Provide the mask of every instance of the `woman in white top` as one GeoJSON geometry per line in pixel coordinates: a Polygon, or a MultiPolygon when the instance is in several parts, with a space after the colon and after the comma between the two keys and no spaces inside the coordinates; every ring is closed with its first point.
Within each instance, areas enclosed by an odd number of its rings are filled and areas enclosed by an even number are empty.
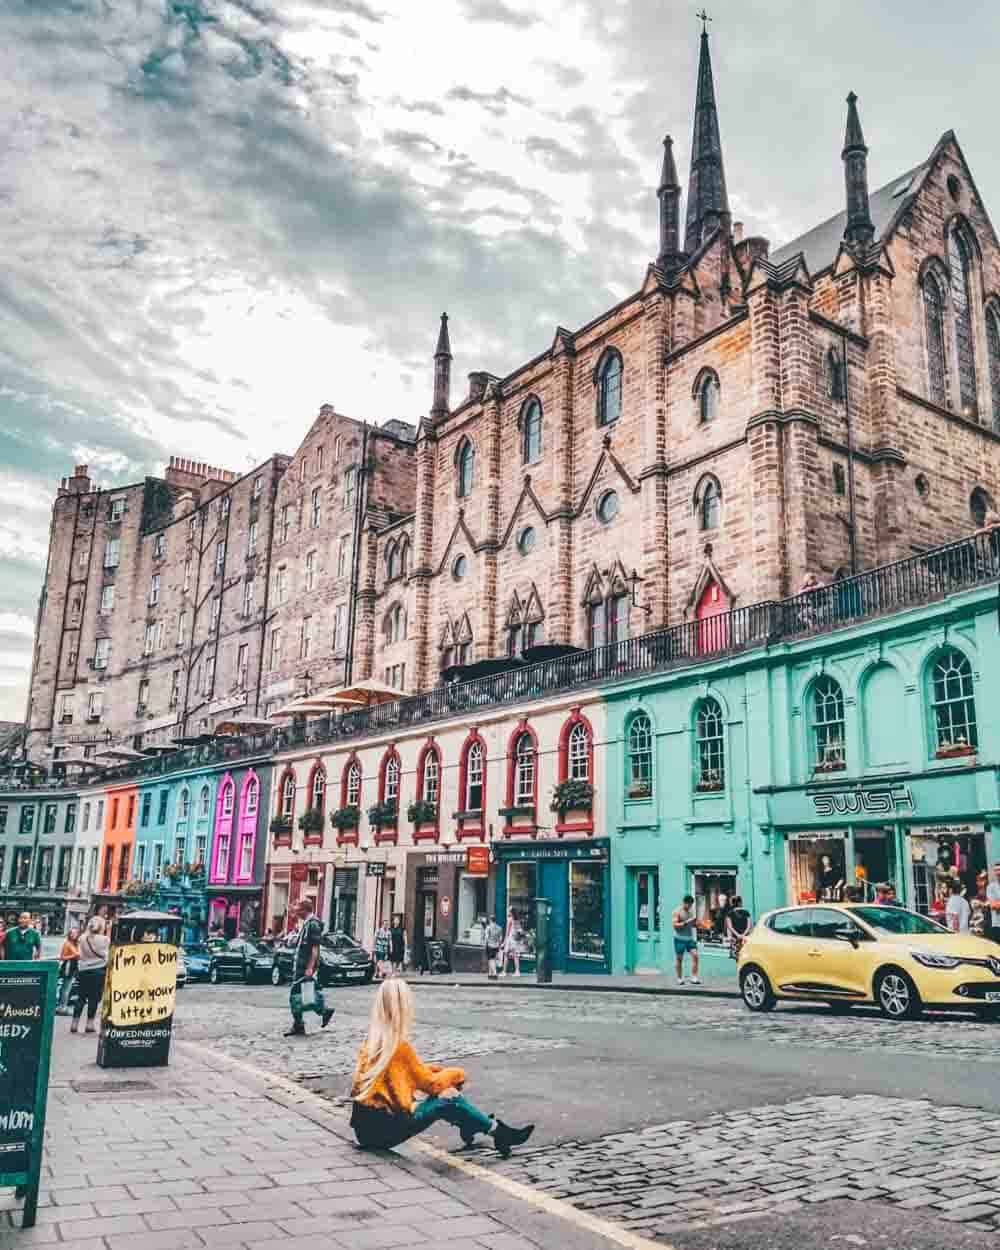
{"type": "Polygon", "coordinates": [[[74,1009],[70,1032],[76,1034],[79,1030],[79,1021],[85,1006],[87,1010],[86,1034],[95,1033],[95,1018],[103,993],[109,946],[109,938],[104,934],[105,922],[101,916],[93,916],[89,922],[79,944],[80,953],[78,967],[78,997],[74,1009]]]}

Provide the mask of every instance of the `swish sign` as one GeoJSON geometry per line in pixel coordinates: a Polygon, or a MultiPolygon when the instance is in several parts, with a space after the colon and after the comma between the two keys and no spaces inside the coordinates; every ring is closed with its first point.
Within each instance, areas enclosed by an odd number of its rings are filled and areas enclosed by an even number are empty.
{"type": "Polygon", "coordinates": [[[910,788],[902,784],[819,791],[810,794],[816,816],[825,817],[860,816],[881,816],[892,815],[903,809],[913,811],[915,806],[910,788]]]}

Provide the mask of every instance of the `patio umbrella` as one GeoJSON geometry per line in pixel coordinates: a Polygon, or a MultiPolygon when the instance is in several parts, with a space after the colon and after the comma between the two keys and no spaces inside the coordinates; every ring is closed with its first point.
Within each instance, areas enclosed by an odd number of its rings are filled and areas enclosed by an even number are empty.
{"type": "Polygon", "coordinates": [[[374,678],[368,678],[334,691],[328,697],[338,706],[351,705],[367,706],[399,700],[406,697],[405,692],[394,688],[374,678]]]}
{"type": "Polygon", "coordinates": [[[257,735],[267,733],[276,727],[274,720],[258,718],[224,720],[215,726],[215,736],[244,735],[257,735]]]}
{"type": "Polygon", "coordinates": [[[111,760],[133,760],[146,758],[143,753],[124,746],[110,746],[103,749],[97,753],[96,758],[99,759],[103,758],[111,760]]]}
{"type": "Polygon", "coordinates": [[[462,682],[506,672],[513,671],[526,667],[525,662],[517,657],[506,656],[486,659],[469,664],[450,666],[441,671],[441,677],[447,682],[458,681],[462,682]]]}
{"type": "Polygon", "coordinates": [[[544,643],[526,648],[521,655],[525,663],[530,664],[558,659],[568,655],[581,653],[583,649],[574,645],[566,644],[544,643]]]}

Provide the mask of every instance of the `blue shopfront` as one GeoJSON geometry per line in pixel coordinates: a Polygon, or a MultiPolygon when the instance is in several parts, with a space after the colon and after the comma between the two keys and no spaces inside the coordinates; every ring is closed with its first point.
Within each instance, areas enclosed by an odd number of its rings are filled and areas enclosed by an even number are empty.
{"type": "Polygon", "coordinates": [[[525,969],[533,970],[535,943],[535,898],[544,897],[552,904],[550,935],[553,967],[557,972],[608,973],[611,935],[609,841],[606,837],[575,841],[554,841],[510,842],[494,847],[497,864],[496,887],[496,915],[503,926],[508,908],[512,909],[525,935],[525,969]]]}

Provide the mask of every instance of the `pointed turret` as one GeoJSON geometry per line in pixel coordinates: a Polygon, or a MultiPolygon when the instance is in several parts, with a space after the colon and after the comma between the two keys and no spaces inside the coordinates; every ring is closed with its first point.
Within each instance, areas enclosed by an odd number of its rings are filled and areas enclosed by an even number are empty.
{"type": "Polygon", "coordinates": [[[848,111],[844,147],[842,152],[845,174],[847,217],[844,238],[847,243],[867,246],[873,242],[875,230],[871,217],[868,184],[867,163],[868,149],[865,143],[857,108],[857,96],[852,90],[847,97],[848,111]]]}
{"type": "Polygon", "coordinates": [[[660,234],[657,264],[666,271],[674,270],[683,262],[684,256],[680,248],[679,208],[681,191],[674,158],[672,137],[668,135],[663,140],[664,154],[660,182],[658,189],[660,234]]]}
{"type": "Polygon", "coordinates": [[[429,416],[434,420],[446,416],[450,410],[450,388],[452,356],[448,328],[448,313],[442,313],[439,334],[435,352],[434,387],[433,401],[429,416]]]}
{"type": "Polygon", "coordinates": [[[696,103],[693,132],[684,250],[690,256],[704,243],[717,227],[729,228],[730,218],[707,29],[702,30],[696,103]]]}

